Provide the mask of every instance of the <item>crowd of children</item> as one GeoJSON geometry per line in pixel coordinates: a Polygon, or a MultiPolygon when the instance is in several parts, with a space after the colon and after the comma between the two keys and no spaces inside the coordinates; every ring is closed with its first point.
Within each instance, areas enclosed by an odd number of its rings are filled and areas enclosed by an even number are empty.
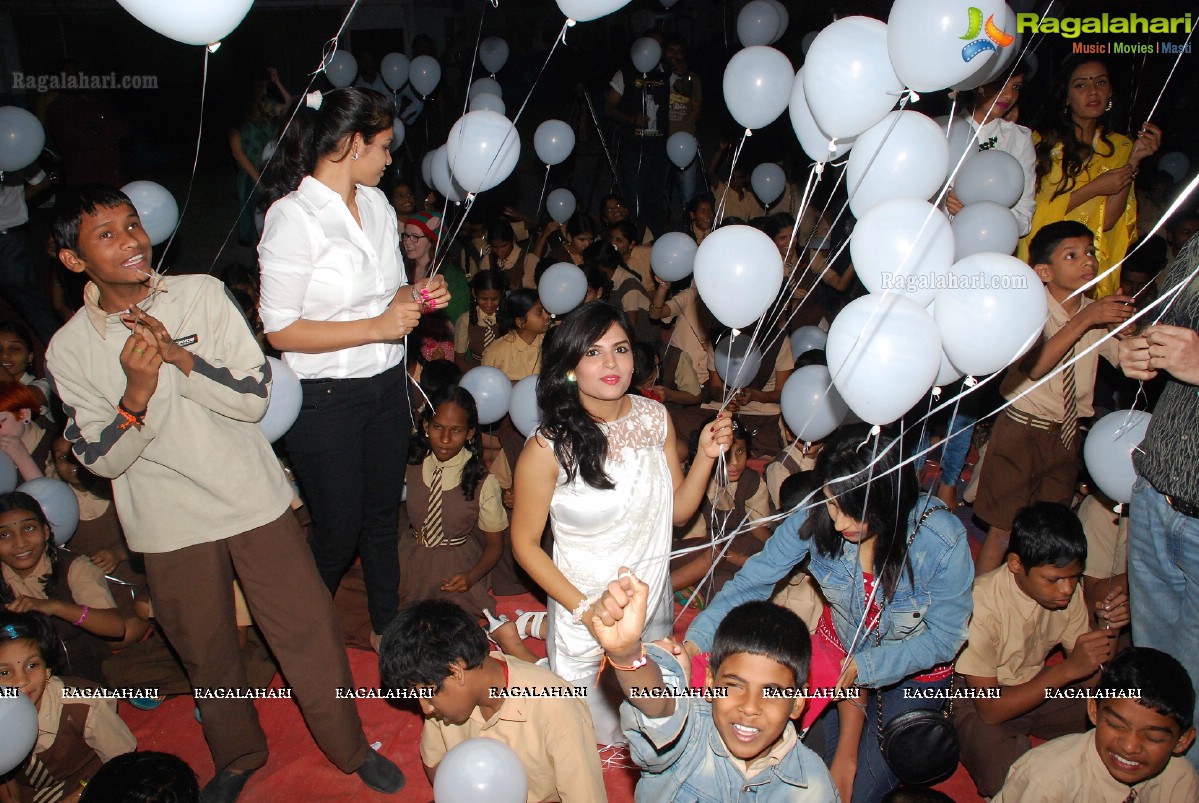
{"type": "MultiPolygon", "coordinates": [[[[717,369],[717,345],[726,334],[690,281],[662,282],[649,267],[650,231],[615,194],[602,200],[599,223],[580,211],[562,225],[504,216],[466,223],[455,240],[404,182],[389,200],[372,186],[391,160],[380,101],[362,90],[338,90],[300,116],[309,130],[263,181],[276,203],[266,217],[260,271],[229,271],[224,278],[157,276],[136,211],[121,192],[94,184],[58,204],[53,235],[65,268],[89,276],[82,309],[52,338],[40,373],[34,341],[19,323],[0,323],[0,448],[22,480],[57,476],[75,492],[80,525],[63,546],[37,500],[19,491],[0,495],[0,684],[20,687],[39,711],[34,751],[0,783],[0,800],[85,800],[136,743],[113,705],[70,697],[72,684],[158,688],[161,695],[264,686],[282,669],[319,746],[334,765],[381,792],[398,791],[404,774],[366,742],[355,706],[330,692],[352,684],[332,598],[357,555],[366,587],[365,612],[385,687],[425,693],[420,755],[430,781],[448,751],[470,738],[495,738],[513,747],[526,769],[530,800],[604,801],[598,746],[624,744],[641,771],[637,801],[759,799],[869,803],[920,794],[891,762],[881,734],[900,715],[939,711],[948,697],[962,763],[982,796],[996,800],[1197,801],[1194,669],[1138,641],[1127,519],[1080,477],[1087,421],[1120,397],[1097,357],[1128,371],[1124,328],[1162,264],[1136,287],[1092,300],[1082,293],[1112,257],[1100,232],[1077,220],[1038,219],[1029,182],[1018,215],[1029,265],[1044,283],[1050,312],[1040,342],[1004,372],[998,394],[944,425],[943,458],[969,464],[957,432],[1005,404],[978,436],[976,522],[989,530],[974,551],[957,500],[958,465],[911,467],[917,432],[847,424],[820,442],[801,442],[780,414],[781,390],[795,369],[824,362],[819,349],[795,354],[786,335],[765,342],[757,375],[729,389],[717,369]],[[497,368],[514,383],[536,375],[540,426],[526,439],[509,418],[485,424],[459,378],[477,365],[497,368]],[[256,425],[270,397],[272,348],[302,379],[298,424],[272,449],[256,425]],[[561,317],[547,314],[536,289],[542,273],[558,260],[580,265],[589,282],[585,303],[561,317]],[[529,592],[546,604],[511,621],[498,613],[495,596],[529,592]],[[374,272],[342,287],[335,253],[374,272]],[[677,643],[676,614],[688,606],[700,611],[677,643]],[[530,700],[490,689],[560,689],[530,700]]],[[[684,230],[700,243],[717,226],[748,222],[775,240],[789,278],[787,335],[807,324],[826,328],[859,287],[829,215],[766,213],[724,143],[711,162],[715,191],[690,200],[684,230]]],[[[268,743],[250,703],[196,699],[217,774],[202,799],[233,801],[266,758],[268,743]]],[[[990,144],[1033,158],[1033,141],[1001,113],[1018,97],[1020,73],[977,94],[970,122],[990,144]]],[[[1171,370],[1148,339],[1143,371],[1171,370]]],[[[1171,509],[1192,518],[1196,508],[1167,495],[1171,509]]],[[[1141,159],[1156,147],[1123,141],[1141,159]]],[[[1078,81],[1101,82],[1082,62],[1078,81]]]]}

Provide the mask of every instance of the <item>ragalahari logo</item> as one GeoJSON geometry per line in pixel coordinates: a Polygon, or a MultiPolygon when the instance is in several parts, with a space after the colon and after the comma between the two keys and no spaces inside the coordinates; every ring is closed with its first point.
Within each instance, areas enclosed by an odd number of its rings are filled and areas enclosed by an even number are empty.
{"type": "Polygon", "coordinates": [[[969,62],[979,55],[986,52],[994,52],[1001,48],[1009,46],[1015,41],[1015,37],[1003,31],[995,24],[993,15],[987,18],[984,26],[982,11],[976,7],[968,7],[969,20],[967,32],[959,38],[963,40],[971,40],[964,47],[962,51],[963,62],[969,62]],[[979,38],[980,32],[985,32],[987,38],[979,38]]]}

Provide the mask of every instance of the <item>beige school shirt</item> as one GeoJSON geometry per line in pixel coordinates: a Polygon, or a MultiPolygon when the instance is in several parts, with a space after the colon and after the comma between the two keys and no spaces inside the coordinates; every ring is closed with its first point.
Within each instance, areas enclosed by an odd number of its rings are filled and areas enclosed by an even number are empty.
{"type": "Polygon", "coordinates": [[[1062,803],[1072,801],[1080,803],[1123,803],[1134,790],[1136,803],[1182,803],[1199,801],[1199,776],[1185,758],[1172,757],[1159,775],[1131,788],[1111,777],[1099,756],[1095,741],[1095,730],[1087,732],[1063,736],[1040,745],[1020,757],[1008,772],[1004,787],[991,803],[1062,803]]]}
{"type": "Polygon", "coordinates": [[[531,344],[527,343],[514,332],[510,332],[495,340],[482,354],[482,365],[500,368],[511,381],[516,382],[528,376],[539,373],[543,335],[539,333],[531,344]]]}
{"type": "Polygon", "coordinates": [[[115,700],[82,697],[66,699],[64,681],[53,675],[48,681],[38,706],[38,738],[34,747],[34,753],[41,753],[50,748],[57,739],[63,705],[67,703],[88,705],[89,710],[83,733],[85,742],[95,752],[102,762],[106,763],[119,755],[134,752],[137,746],[135,737],[116,712],[117,704],[115,700]]]}
{"type": "Polygon", "coordinates": [[[1089,495],[1082,502],[1077,512],[1087,541],[1087,557],[1085,575],[1093,578],[1106,579],[1127,572],[1129,518],[1125,515],[1118,515],[1113,509],[1113,505],[1106,504],[1097,495],[1089,495]]]}
{"type": "MultiPolygon", "coordinates": [[[[521,760],[528,778],[528,802],[557,801],[564,803],[601,803],[607,800],[591,717],[586,700],[581,698],[507,698],[490,720],[483,720],[478,706],[463,725],[447,724],[433,718],[425,718],[420,745],[422,761],[427,767],[436,767],[450,749],[469,739],[481,737],[496,739],[511,748],[521,760]]],[[[494,651],[490,657],[508,663],[508,688],[574,688],[548,669],[494,651]]]]}
{"type": "Polygon", "coordinates": [[[723,213],[721,220],[733,217],[739,218],[747,223],[756,218],[764,215],[765,211],[748,185],[743,190],[743,195],[739,197],[737,191],[727,187],[726,182],[719,182],[713,189],[713,196],[716,209],[718,212],[723,198],[723,213]]]}
{"type": "Polygon", "coordinates": [[[663,307],[663,323],[673,324],[669,345],[676,347],[691,357],[692,364],[701,385],[708,381],[707,337],[699,317],[698,303],[700,303],[696,288],[692,286],[681,291],[666,301],[663,307]]]}
{"type": "Polygon", "coordinates": [[[984,678],[996,677],[1001,686],[1015,686],[1031,680],[1043,669],[1048,652],[1060,644],[1068,652],[1072,651],[1077,638],[1089,630],[1089,616],[1080,584],[1066,609],[1053,611],[1046,609],[1019,589],[1011,572],[1005,564],[975,579],[973,590],[974,609],[969,625],[968,641],[956,664],[958,673],[984,678]]]}
{"type": "MultiPolygon", "coordinates": [[[[72,561],[67,576],[67,583],[73,600],[78,605],[94,609],[113,609],[117,608],[102,571],[85,556],[80,556],[72,561]]],[[[43,600],[48,599],[43,582],[51,573],[52,567],[48,556],[44,554],[31,573],[24,577],[20,576],[7,565],[0,565],[0,576],[16,596],[24,596],[43,600]]]]}
{"type": "MultiPolygon", "coordinates": [[[[1093,397],[1099,357],[1103,356],[1113,365],[1118,367],[1118,340],[1112,338],[1074,363],[1076,391],[1075,396],[1078,418],[1087,418],[1094,414],[1093,397]]],[[[1012,404],[1015,409],[1027,414],[1057,422],[1065,420],[1064,385],[1064,372],[1054,369],[1058,372],[1027,395],[1012,404]]],[[[1027,374],[1033,360],[1030,355],[1010,366],[1002,382],[1001,393],[1007,400],[1015,399],[1017,395],[1036,384],[1027,374]]],[[[1046,342],[1073,318],[1047,291],[1049,314],[1043,330],[1042,342],[1046,342]]],[[[1106,327],[1096,327],[1087,331],[1074,346],[1078,355],[1108,334],[1106,327]]],[[[1079,312],[1093,302],[1084,297],[1079,312]]]]}
{"type": "MultiPolygon", "coordinates": [[[[781,372],[793,370],[795,361],[792,352],[789,338],[784,337],[774,362],[774,370],[770,373],[769,378],[761,388],[755,388],[764,392],[770,392],[776,390],[777,374],[781,372]]],[[[741,406],[738,412],[739,416],[771,416],[781,414],[780,404],[776,402],[751,401],[741,406]]],[[[707,349],[707,360],[711,371],[715,371],[715,355],[713,346],[707,349]]],[[[703,404],[704,409],[720,410],[720,404],[717,400],[703,404]]],[[[752,334],[752,325],[744,331],[752,334]]],[[[763,338],[768,336],[759,333],[759,338],[763,338]]],[[[745,337],[744,332],[740,337],[745,337]]]]}

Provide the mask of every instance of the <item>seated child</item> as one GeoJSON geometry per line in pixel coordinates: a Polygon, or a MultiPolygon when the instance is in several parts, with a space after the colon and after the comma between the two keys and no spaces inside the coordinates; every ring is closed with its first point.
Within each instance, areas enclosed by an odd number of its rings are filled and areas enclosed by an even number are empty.
{"type": "MultiPolygon", "coordinates": [[[[733,415],[733,442],[726,454],[725,484],[719,484],[716,475],[710,481],[704,498],[688,532],[673,543],[676,549],[711,543],[709,548],[686,553],[671,561],[672,586],[675,591],[689,590],[679,603],[686,604],[693,586],[702,584],[701,592],[709,597],[714,596],[748,559],[762,549],[771,532],[769,526],[750,526],[750,522],[767,517],[770,513],[766,486],[758,472],[747,466],[752,444],[752,437],[739,418],[733,415]],[[709,583],[703,583],[715,561],[715,567],[709,583]]],[[[693,459],[698,448],[700,434],[716,420],[711,417],[692,433],[689,458],[693,459]]]]}
{"type": "Polygon", "coordinates": [[[20,483],[44,476],[42,470],[53,436],[46,432],[35,419],[39,409],[38,398],[31,388],[19,382],[0,382],[0,452],[8,457],[17,470],[20,483]]]}
{"type": "Polygon", "coordinates": [[[384,633],[380,647],[379,671],[384,689],[408,690],[432,694],[419,700],[425,717],[420,744],[421,758],[431,783],[445,754],[456,745],[476,737],[493,738],[511,747],[520,758],[528,776],[528,801],[603,801],[607,800],[590,712],[585,699],[565,697],[504,697],[492,693],[501,689],[573,688],[548,669],[491,650],[476,618],[455,604],[441,600],[425,600],[401,610],[384,633]]]}
{"type": "Polygon", "coordinates": [[[743,800],[751,789],[757,803],[838,801],[838,795],[823,761],[799,741],[791,722],[803,712],[811,645],[807,629],[793,613],[766,601],[749,602],[731,610],[716,630],[705,685],[712,689],[711,699],[637,694],[639,689],[684,689],[689,681],[674,655],[659,646],[642,644],[649,587],[623,568],[617,581],[609,583],[593,621],[596,638],[605,651],[627,700],[621,705],[621,723],[633,758],[643,771],[634,796],[638,803],[681,800],[710,801],[743,800]]]}
{"type": "Polygon", "coordinates": [[[471,305],[467,312],[460,316],[454,326],[454,340],[457,364],[464,373],[480,365],[484,351],[498,336],[498,324],[497,315],[503,294],[508,288],[507,278],[500,270],[482,270],[470,281],[471,305]]]}
{"type": "Polygon", "coordinates": [[[103,573],[90,560],[58,549],[41,506],[33,497],[21,492],[0,493],[0,597],[0,601],[8,611],[16,613],[39,612],[49,617],[57,636],[63,643],[66,655],[60,671],[98,683],[104,683],[100,665],[110,654],[110,644],[124,638],[126,624],[107,586],[103,573]]]}
{"type": "Polygon", "coordinates": [[[1080,585],[1088,549],[1079,520],[1066,506],[1040,501],[1024,509],[1015,517],[1006,564],[975,579],[973,589],[974,607],[967,644],[955,666],[971,689],[1001,689],[998,698],[960,699],[952,711],[961,742],[961,759],[985,798],[998,793],[1010,766],[1031,747],[1030,736],[1046,739],[1083,731],[1085,724],[1084,700],[1046,696],[1049,691],[1079,685],[1091,685],[1097,670],[1114,656],[1118,629],[1129,621],[1127,594],[1115,591],[1098,604],[1098,629],[1094,628],[1080,585]],[[1046,667],[1046,658],[1059,644],[1068,655],[1064,661],[1046,667]]]}
{"type": "Polygon", "coordinates": [[[1063,800],[1091,803],[1176,803],[1199,800],[1199,776],[1183,756],[1193,744],[1196,732],[1192,719],[1194,692],[1188,672],[1174,657],[1154,649],[1132,648],[1115,657],[1103,671],[1096,691],[1114,694],[1087,701],[1088,716],[1096,728],[1092,731],[1057,738],[1026,753],[1012,767],[1001,792],[993,799],[993,803],[1056,803],[1063,800]]]}
{"type": "Polygon", "coordinates": [[[38,612],[20,613],[0,611],[0,686],[15,686],[28,696],[38,710],[38,736],[31,755],[18,767],[9,781],[0,781],[0,800],[22,801],[29,800],[77,800],[87,782],[105,762],[136,749],[136,740],[116,712],[116,702],[92,698],[68,698],[64,681],[58,677],[60,652],[59,640],[49,618],[38,612]]]}

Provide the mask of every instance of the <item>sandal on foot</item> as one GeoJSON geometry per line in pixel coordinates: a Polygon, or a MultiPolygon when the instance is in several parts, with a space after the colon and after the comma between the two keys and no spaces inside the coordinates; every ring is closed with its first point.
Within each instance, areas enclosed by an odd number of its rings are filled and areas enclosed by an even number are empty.
{"type": "Polygon", "coordinates": [[[526,638],[534,638],[543,640],[541,634],[543,624],[548,611],[530,611],[519,614],[515,622],[518,635],[522,640],[526,638]]]}
{"type": "Polygon", "coordinates": [[[490,635],[503,625],[509,622],[508,618],[504,615],[501,614],[498,618],[494,617],[489,610],[483,608],[483,612],[488,622],[487,633],[490,635]]]}

